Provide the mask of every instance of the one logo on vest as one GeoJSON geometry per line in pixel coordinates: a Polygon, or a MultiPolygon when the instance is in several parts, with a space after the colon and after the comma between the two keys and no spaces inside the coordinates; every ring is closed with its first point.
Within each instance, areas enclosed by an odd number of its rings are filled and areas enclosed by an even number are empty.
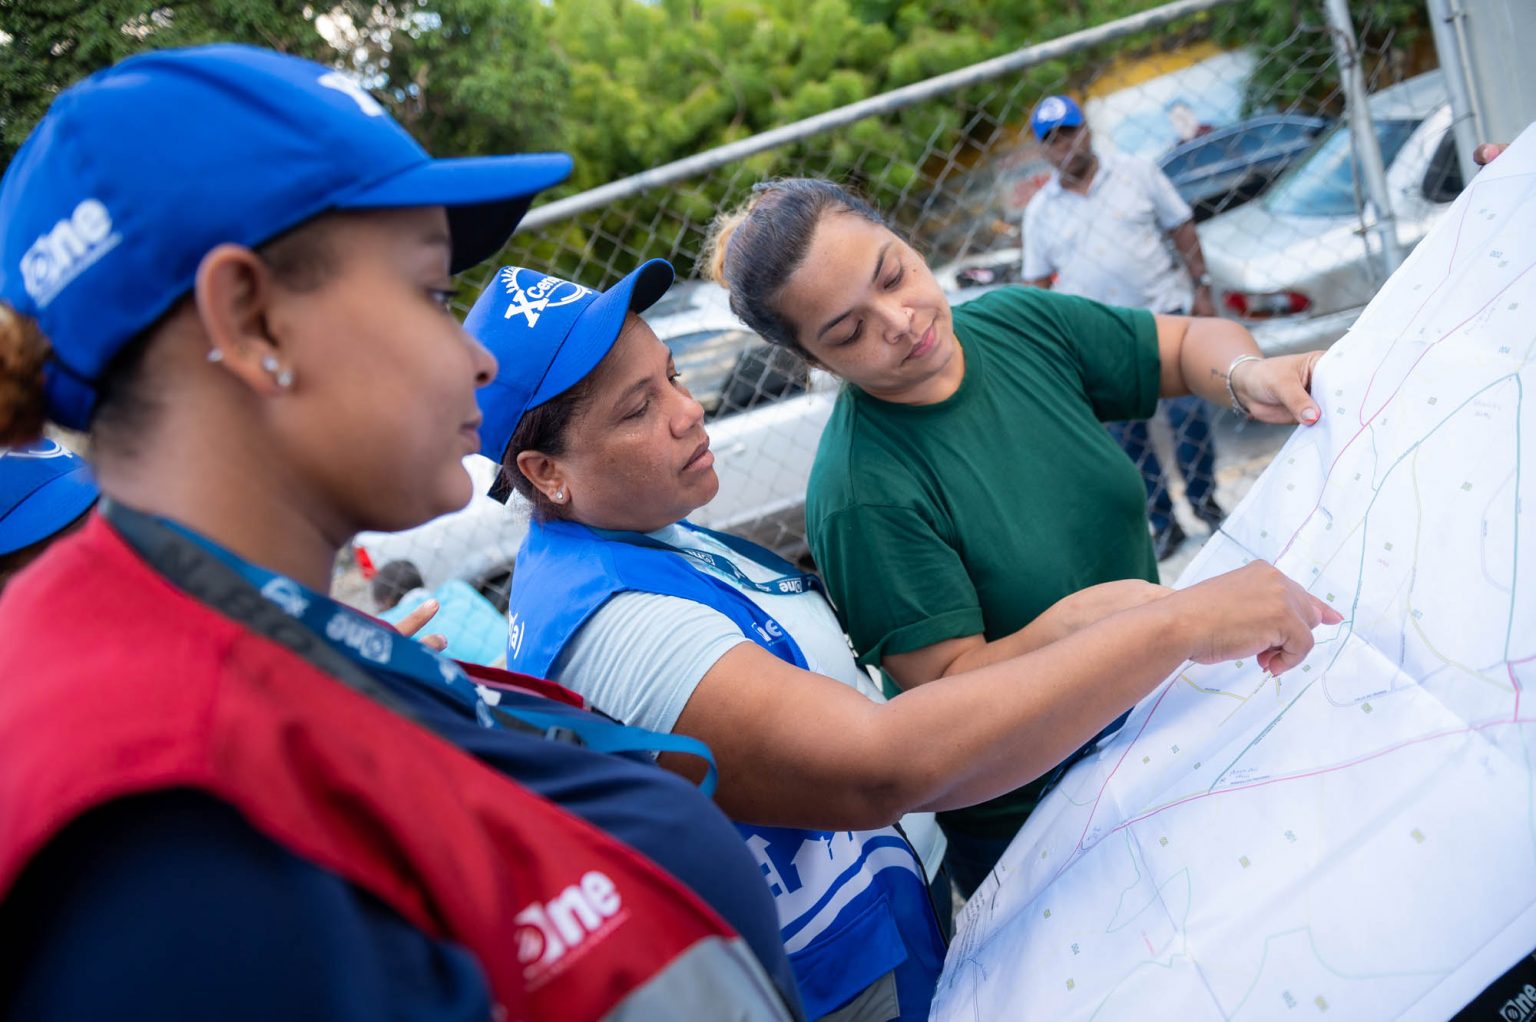
{"type": "Polygon", "coordinates": [[[518,315],[523,316],[530,328],[535,326],[543,312],[565,306],[577,301],[592,293],[589,288],[551,276],[541,276],[530,286],[525,288],[522,283],[522,275],[535,276],[530,271],[509,267],[500,273],[511,301],[503,316],[509,320],[518,315]]]}
{"type": "Polygon", "coordinates": [[[289,615],[296,618],[301,617],[308,607],[310,602],[297,584],[288,578],[279,576],[271,579],[262,586],[261,595],[289,615]]]}
{"type": "Polygon", "coordinates": [[[341,609],[331,618],[326,627],[326,636],[333,641],[344,644],[356,651],[363,658],[382,665],[391,659],[393,642],[390,634],[353,616],[350,612],[341,609]]]}
{"type": "Polygon", "coordinates": [[[573,957],[573,953],[601,939],[621,924],[626,917],[620,895],[612,879],[595,869],[584,874],[578,883],[568,886],[551,900],[528,903],[513,919],[520,927],[515,938],[518,958],[532,990],[554,977],[573,957]]]}
{"type": "Polygon", "coordinates": [[[69,216],[60,220],[49,230],[37,238],[22,257],[20,267],[24,287],[40,308],[45,308],[73,280],[117,246],[121,239],[104,204],[93,198],[81,201],[69,216]]]}
{"type": "Polygon", "coordinates": [[[1505,1022],[1526,1022],[1536,1016],[1536,985],[1526,984],[1523,989],[1503,1004],[1499,1010],[1499,1018],[1505,1022]]]}
{"type": "Polygon", "coordinates": [[[519,622],[517,613],[513,613],[508,619],[508,660],[514,660],[519,657],[527,626],[525,622],[519,622]]]}

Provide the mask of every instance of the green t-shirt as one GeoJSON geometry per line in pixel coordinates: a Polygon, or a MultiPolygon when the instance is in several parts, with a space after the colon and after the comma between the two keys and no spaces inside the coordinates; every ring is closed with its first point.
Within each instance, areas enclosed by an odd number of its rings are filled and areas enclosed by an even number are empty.
{"type": "MultiPolygon", "coordinates": [[[[807,519],[810,548],[862,662],[879,665],[883,657],[978,633],[990,641],[1017,631],[1062,597],[1089,586],[1126,577],[1157,581],[1157,566],[1146,523],[1146,496],[1140,473],[1106,431],[1101,422],[1150,417],[1156,408],[1160,372],[1155,323],[1151,314],[1026,287],[988,293],[954,310],[954,328],[967,364],[959,391],[941,403],[919,406],[893,404],[845,387],[822,437],[808,486],[807,519]]],[[[972,833],[1005,834],[1017,829],[1038,799],[1038,782],[979,806],[941,815],[942,820],[972,833]]]]}

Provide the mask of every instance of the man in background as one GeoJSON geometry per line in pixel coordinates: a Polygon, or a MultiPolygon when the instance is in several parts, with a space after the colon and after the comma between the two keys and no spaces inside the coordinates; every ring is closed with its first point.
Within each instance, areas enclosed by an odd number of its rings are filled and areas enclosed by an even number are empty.
{"type": "MultiPolygon", "coordinates": [[[[1160,169],[1149,161],[1125,155],[1096,154],[1080,106],[1067,96],[1050,96],[1041,101],[1031,117],[1031,127],[1055,173],[1028,203],[1023,216],[1023,282],[1116,305],[1146,308],[1157,314],[1215,316],[1208,275],[1189,207],[1160,169]]],[[[1214,448],[1208,412],[1200,398],[1192,396],[1161,401],[1173,431],[1177,464],[1192,512],[1214,532],[1225,515],[1215,499],[1214,448]]],[[[1109,429],[1142,472],[1148,495],[1148,515],[1159,561],[1174,553],[1187,536],[1175,517],[1162,466],[1149,444],[1146,420],[1109,424],[1109,429]]]]}

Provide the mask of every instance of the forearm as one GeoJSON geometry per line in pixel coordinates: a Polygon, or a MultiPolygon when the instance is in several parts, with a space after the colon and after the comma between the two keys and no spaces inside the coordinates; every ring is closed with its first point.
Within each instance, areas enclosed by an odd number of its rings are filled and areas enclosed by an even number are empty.
{"type": "Polygon", "coordinates": [[[1231,402],[1226,387],[1226,374],[1234,359],[1242,355],[1262,355],[1249,331],[1234,321],[1211,317],[1170,317],[1158,316],[1160,356],[1162,360],[1160,394],[1166,398],[1195,394],[1219,406],[1226,406],[1231,402]],[[1171,332],[1174,336],[1171,345],[1164,337],[1171,332]]]}
{"type": "Polygon", "coordinates": [[[941,685],[921,687],[882,707],[874,761],[891,764],[906,810],[960,808],[996,796],[1045,774],[1142,697],[1190,655],[1187,625],[1179,620],[1172,607],[1158,601],[1116,614],[1042,649],[948,677],[941,685]]]}
{"type": "Polygon", "coordinates": [[[1198,281],[1207,274],[1207,268],[1196,229],[1192,221],[1187,221],[1170,232],[1175,248],[1192,278],[1198,281]]]}

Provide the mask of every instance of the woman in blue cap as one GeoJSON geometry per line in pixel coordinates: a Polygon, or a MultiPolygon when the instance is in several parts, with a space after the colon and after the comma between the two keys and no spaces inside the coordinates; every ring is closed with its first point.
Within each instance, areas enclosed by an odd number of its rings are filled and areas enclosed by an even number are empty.
{"type": "MultiPolygon", "coordinates": [[[[505,267],[472,309],[465,326],[492,349],[504,369],[481,393],[483,452],[501,463],[510,483],[533,502],[533,519],[514,571],[509,611],[508,666],[568,683],[602,711],[648,728],[704,740],[715,751],[721,771],[716,800],[741,827],[774,896],[785,943],[811,1017],[925,1019],[943,951],[919,859],[892,825],[905,813],[972,805],[1047,772],[1188,658],[1209,661],[1253,654],[1275,673],[1296,665],[1312,646],[1311,627],[1340,617],[1267,565],[1257,564],[1174,594],[1135,581],[1062,604],[1027,630],[1032,650],[885,703],[867,686],[818,581],[750,542],[691,526],[684,518],[713,498],[718,486],[700,405],[687,393],[666,347],[638,315],[671,285],[671,267],[655,259],[603,293],[528,269],[505,267]],[[1127,607],[1093,624],[1106,605],[1127,607]]],[[[695,765],[666,754],[661,762],[692,777],[695,765]]]]}
{"type": "MultiPolygon", "coordinates": [[[[869,203],[826,180],[784,179],[759,184],[747,206],[717,222],[711,264],[736,314],[768,341],[788,348],[846,381],[819,445],[805,500],[809,544],[861,662],[879,668],[902,690],[964,675],[1032,648],[1029,625],[1065,596],[1113,580],[1158,579],[1140,475],[1103,428],[1103,422],[1147,418],[1162,397],[1196,393],[1268,422],[1316,422],[1320,411],[1306,390],[1318,353],[1265,360],[1243,327],[1221,319],[1152,314],[1037,289],[1000,288],[953,309],[922,258],[869,203]]],[[[1046,774],[1037,782],[978,806],[939,815],[949,841],[949,864],[967,894],[986,876],[1050,783],[1046,774]]]]}
{"type": "Polygon", "coordinates": [[[0,1016],[34,1020],[104,1017],[259,1019],[790,1019],[799,1009],[767,891],[727,820],[692,786],[645,760],[583,748],[645,746],[654,739],[579,709],[580,698],[547,683],[464,668],[325,596],[336,553],[357,529],[400,530],[465,504],[471,489],[460,459],[480,446],[474,392],[498,367],[445,310],[452,275],[501,246],[535,194],[569,173],[564,155],[434,161],[351,79],[316,64],[249,47],[217,46],[134,57],[63,92],[9,165],[0,192],[0,400],[0,444],[36,439],[46,421],[91,432],[102,510],[19,575],[0,600],[0,1016]]]}
{"type": "Polygon", "coordinates": [[[44,439],[13,450],[0,451],[0,592],[16,573],[36,558],[50,543],[78,526],[99,495],[86,462],[53,439],[44,439]]]}

